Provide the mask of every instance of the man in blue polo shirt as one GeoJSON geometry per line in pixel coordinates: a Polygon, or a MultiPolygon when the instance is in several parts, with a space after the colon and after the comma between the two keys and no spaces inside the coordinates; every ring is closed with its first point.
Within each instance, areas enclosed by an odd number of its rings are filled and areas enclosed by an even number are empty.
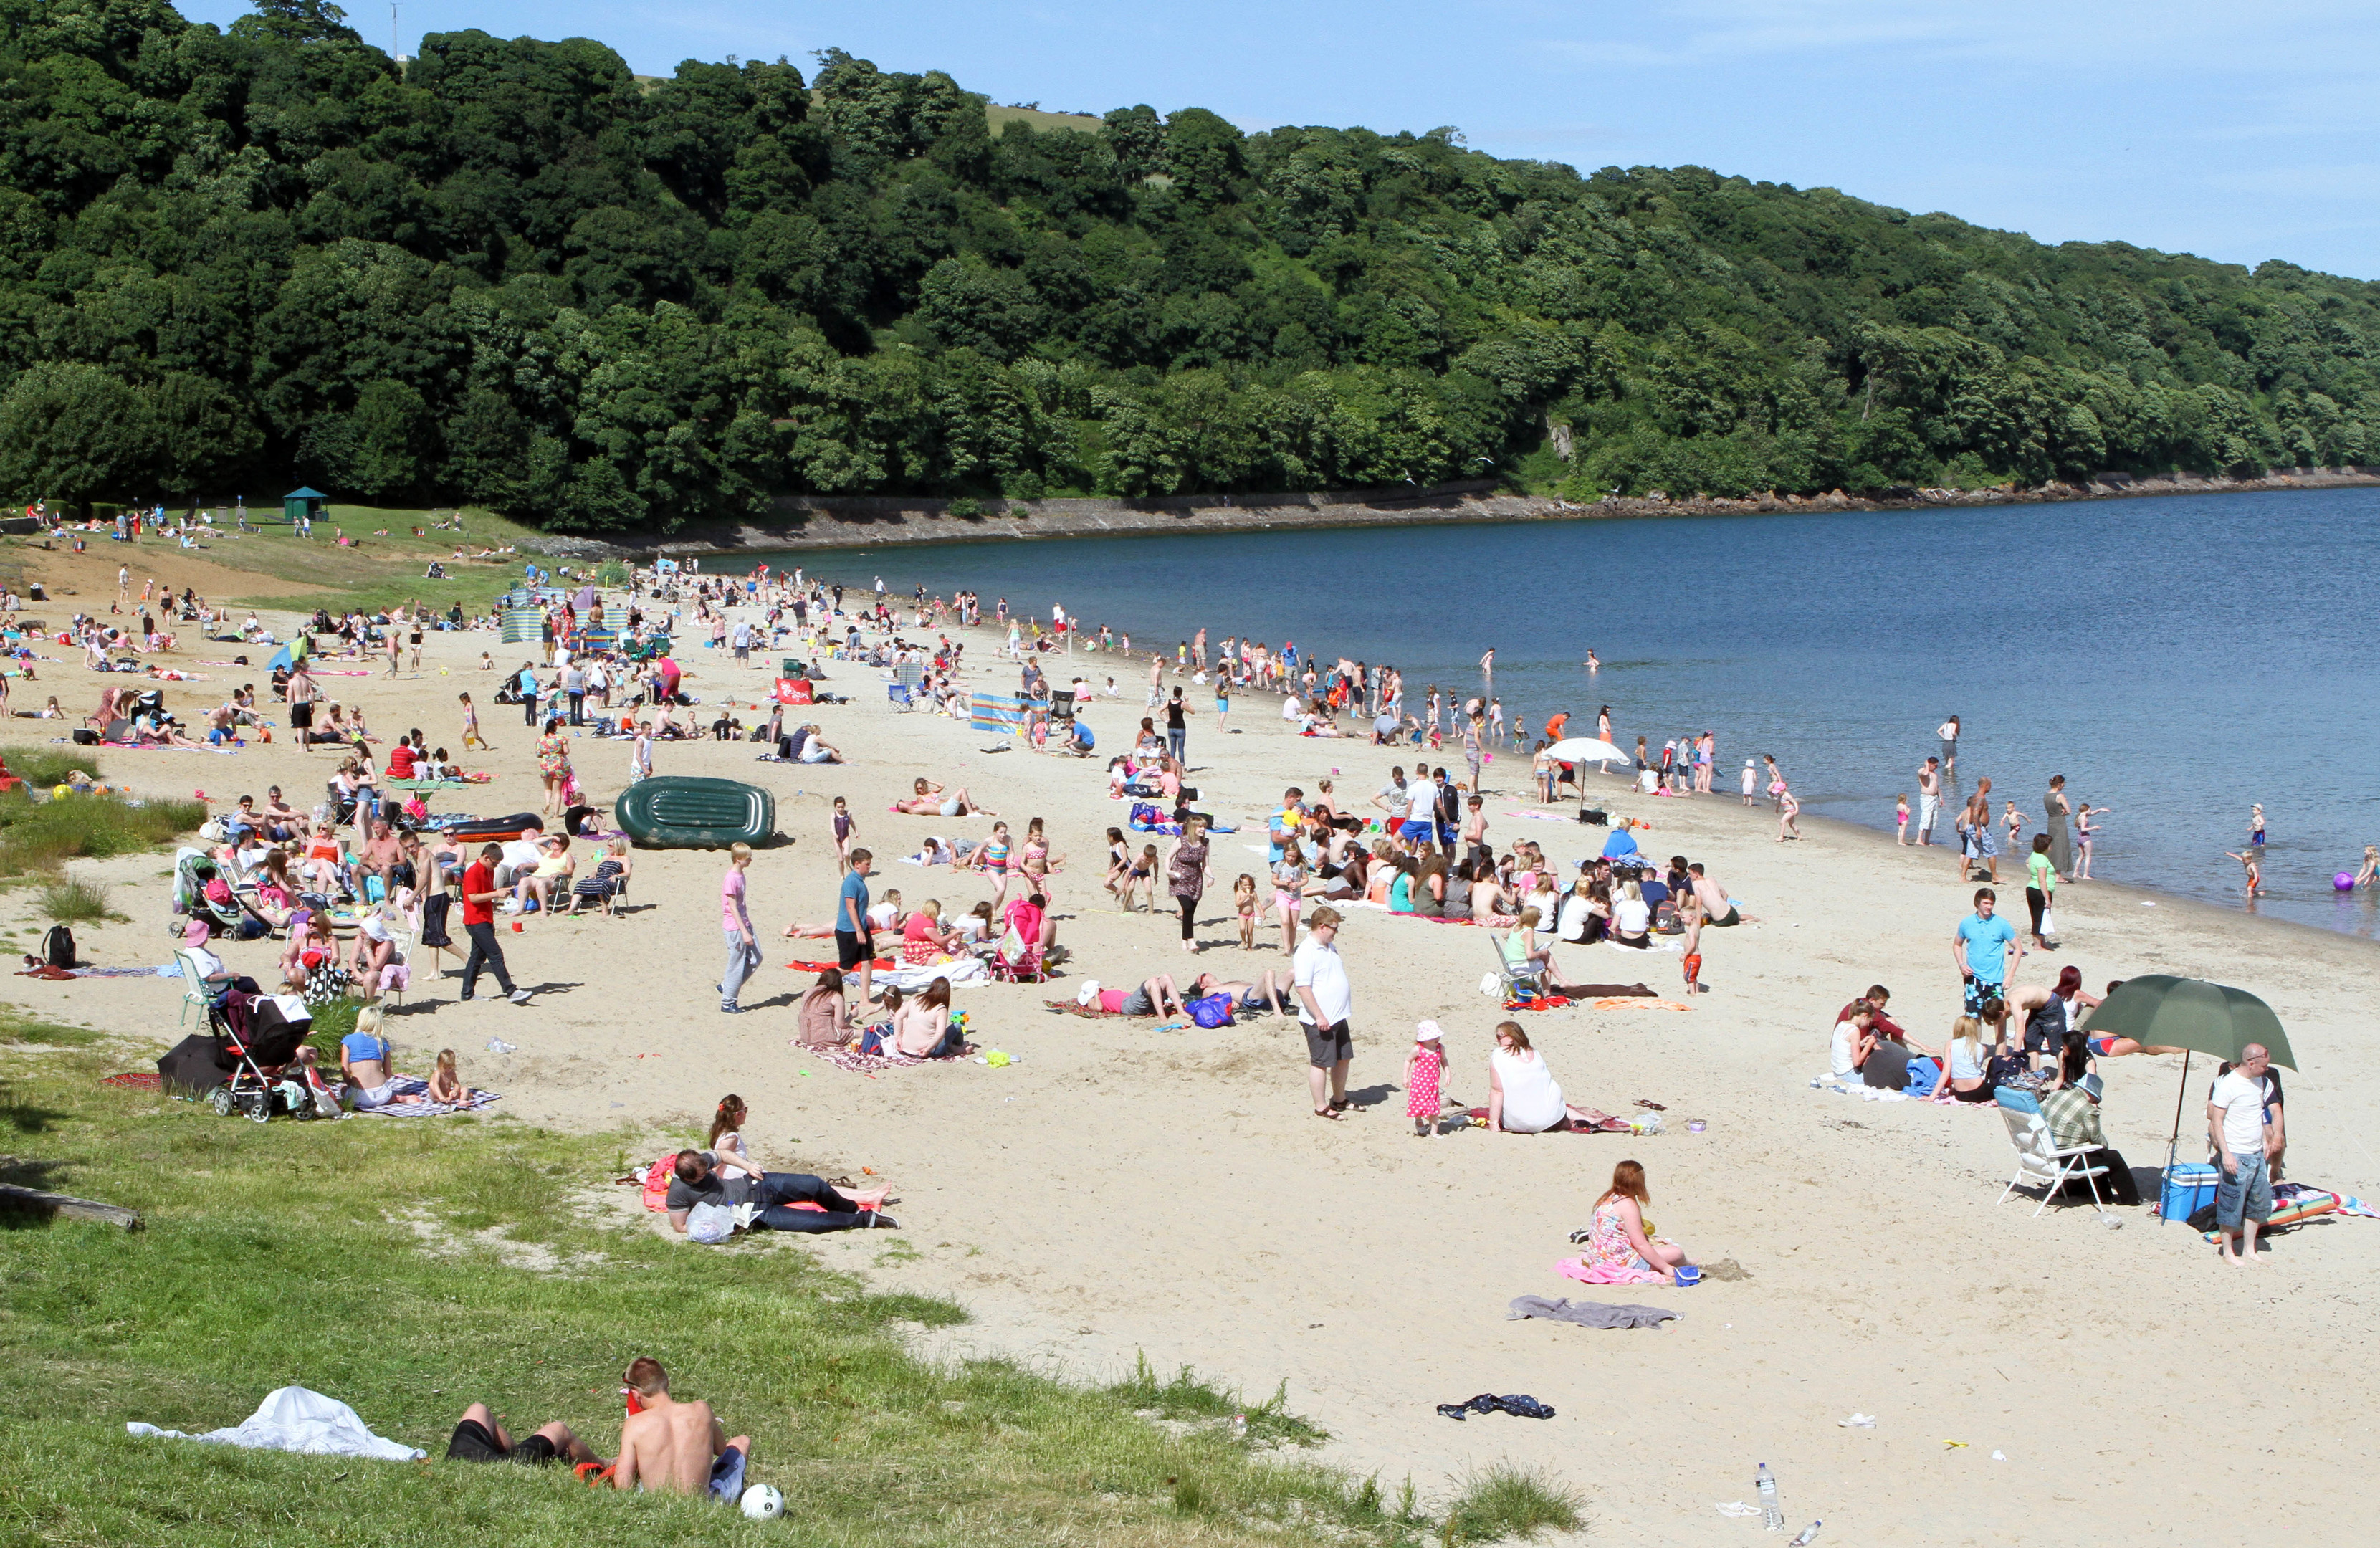
{"type": "Polygon", "coordinates": [[[2007,920],[1995,915],[1996,895],[1988,886],[1974,893],[1974,913],[1961,921],[1954,935],[1951,956],[1963,979],[1965,1014],[1979,1016],[1986,1001],[2004,1000],[2007,980],[2023,954],[2015,931],[2007,920]]]}

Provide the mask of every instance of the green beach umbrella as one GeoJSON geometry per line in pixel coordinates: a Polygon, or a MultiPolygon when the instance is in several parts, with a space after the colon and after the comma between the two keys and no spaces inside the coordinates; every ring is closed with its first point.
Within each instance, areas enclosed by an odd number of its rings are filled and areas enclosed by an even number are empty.
{"type": "Polygon", "coordinates": [[[2169,975],[2144,975],[2124,981],[2090,1016],[2087,1026],[2091,1034],[2130,1037],[2143,1044],[2203,1052],[2236,1064],[2244,1045],[2263,1044],[2274,1064],[2294,1070],[2298,1067],[2285,1031],[2270,1006],[2259,997],[2234,987],[2169,975]]]}
{"type": "Polygon", "coordinates": [[[2143,975],[2122,981],[2091,1015],[2086,1027],[2092,1035],[2130,1037],[2149,1047],[2184,1050],[2185,1057],[2168,1147],[2167,1174],[2171,1175],[2189,1086],[2191,1055],[2200,1051],[2236,1064],[2247,1044],[2262,1044],[2273,1063],[2296,1070],[2295,1057],[2277,1016],[2265,1002],[2245,991],[2200,980],[2167,975],[2143,975]]]}

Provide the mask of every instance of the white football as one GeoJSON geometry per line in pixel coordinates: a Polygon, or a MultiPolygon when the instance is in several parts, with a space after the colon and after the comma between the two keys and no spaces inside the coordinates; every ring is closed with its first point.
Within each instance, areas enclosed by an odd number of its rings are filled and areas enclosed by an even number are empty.
{"type": "Polygon", "coordinates": [[[783,1495],[775,1487],[764,1484],[755,1484],[748,1488],[741,1496],[741,1511],[747,1518],[757,1520],[773,1519],[781,1516],[784,1507],[783,1495]]]}

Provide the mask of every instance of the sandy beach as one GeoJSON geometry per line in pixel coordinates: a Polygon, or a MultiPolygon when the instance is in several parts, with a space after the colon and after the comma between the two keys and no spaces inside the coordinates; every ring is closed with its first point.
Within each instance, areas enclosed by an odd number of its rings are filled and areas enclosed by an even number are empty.
{"type": "MultiPolygon", "coordinates": [[[[1440,1496],[1464,1470],[1507,1458],[1549,1469],[1583,1492],[1591,1536],[1636,1542],[1775,1541],[1718,1513],[1770,1464],[1791,1527],[1823,1517],[1828,1542],[2195,1542],[2235,1534],[2243,1510],[2282,1542],[2347,1535],[2361,1514],[2350,1488],[2265,1488],[2252,1472],[2361,1468],[2380,1221],[2331,1217],[2279,1237],[2253,1268],[2225,1268],[2198,1236],[2131,1208],[2112,1230],[2086,1206],[1993,1205],[2013,1165],[1998,1111],[1858,1100],[1811,1088],[1837,1007],[1879,981],[1914,1038],[1938,1042],[1959,1005],[1950,932],[1969,906],[1949,854],[1804,817],[1803,842],[1779,844],[1767,808],[1595,791],[1601,805],[1651,822],[1644,850],[1704,861],[1753,921],[1704,935],[1706,993],[1690,1009],[1571,1007],[1523,1018],[1572,1101],[1618,1112],[1665,1103],[1663,1134],[1413,1137],[1401,1074],[1417,1018],[1444,1024],[1450,1094],[1486,1103],[1490,938],[1479,930],[1355,909],[1340,936],[1354,986],[1356,1111],[1334,1125],[1309,1115],[1301,1038],[1284,1019],[1159,1034],[1149,1020],[1085,1020],[1044,1008],[1089,976],[1112,986],[1200,968],[1247,978],[1287,958],[1237,948],[1230,879],[1262,871],[1263,814],[1286,786],[1330,777],[1351,811],[1422,750],[1294,737],[1268,697],[1244,697],[1224,737],[1196,693],[1188,751],[1201,806],[1241,832],[1219,835],[1195,968],[1166,917],[1119,913],[1100,886],[1104,830],[1125,815],[1105,794],[1104,762],[1006,750],[956,721],[889,710],[877,672],[833,664],[846,704],[812,712],[849,766],[759,764],[748,743],[661,744],[656,769],[764,783],[791,841],[757,858],[749,893],[769,960],[734,1018],[715,1011],[721,855],[643,852],[621,918],[530,918],[503,940],[531,1006],[454,1002],[458,981],[423,975],[389,1027],[409,1072],[448,1046],[511,1120],[624,1133],[631,1159],[695,1140],[726,1091],[750,1103],[746,1139],[771,1168],[884,1177],[905,1229],[774,1244],[965,1303],[975,1320],[921,1343],[949,1356],[1004,1355],[1080,1376],[1187,1364],[1260,1400],[1285,1383],[1288,1405],[1331,1432],[1324,1458],[1440,1496]],[[982,877],[898,863],[929,834],[981,838],[990,820],[898,817],[885,808],[918,774],[969,788],[1015,827],[1040,815],[1065,865],[1051,899],[1074,960],[1053,984],[961,988],[978,1042],[1020,1057],[1006,1069],[965,1062],[856,1076],[790,1046],[794,1001],[832,943],[777,939],[786,921],[828,919],[837,881],[828,802],[844,795],[884,886],[961,911],[990,890],[982,877]],[[1657,1225],[1705,1263],[1732,1258],[1751,1277],[1686,1288],[1579,1286],[1554,1272],[1623,1156],[1645,1164],[1657,1225]],[[1603,1332],[1505,1316],[1524,1294],[1650,1303],[1682,1314],[1659,1331],[1603,1332]],[[1552,1421],[1433,1412],[1479,1392],[1531,1394],[1559,1410],[1552,1421]]],[[[2370,943],[2096,883],[2060,889],[2061,950],[2027,959],[2019,982],[2172,971],[2239,985],[2272,1002],[2307,1068],[2288,1072],[2290,1178],[2374,1198],[2380,1168],[2358,1126],[2380,1095],[2372,1018],[2380,963],[2370,943]]],[[[431,635],[421,675],[322,679],[324,697],[364,703],[384,737],[414,725],[459,751],[458,690],[479,699],[497,778],[433,803],[487,815],[538,807],[531,735],[476,665],[490,635],[431,635]]],[[[336,760],[278,741],[238,754],[108,751],[104,777],[144,794],[317,798],[336,760]]],[[[9,983],[31,1013],[121,1032],[128,1067],[174,1038],[179,983],[134,978],[9,983]]],[[[149,855],[73,866],[110,885],[128,923],[77,928],[86,961],[128,966],[166,960],[167,861],[149,855]]],[[[2106,1060],[2107,1137],[2141,1172],[2163,1164],[2180,1060],[2106,1060]]],[[[1606,836],[1532,801],[1524,760],[1488,766],[1490,842],[1536,839],[1566,872],[1606,836]]],[[[1561,947],[1563,977],[1680,988],[1678,953],[1561,947]]],[[[771,674],[693,648],[689,691],[751,708],[771,674]]],[[[628,743],[575,742],[581,781],[606,806],[626,780],[628,743]]],[[[1088,712],[1104,752],[1122,747],[1142,713],[1137,695],[1088,712]]],[[[2207,1062],[2194,1059],[2180,1154],[2203,1159],[2207,1062]]],[[[264,671],[204,666],[213,681],[167,689],[185,713],[264,671]]],[[[103,680],[60,663],[40,683],[79,714],[103,680]]],[[[1008,686],[987,628],[967,637],[977,684],[1008,686]]],[[[233,969],[268,979],[275,946],[222,944],[233,969]]],[[[0,898],[0,922],[35,936],[35,898],[24,888],[0,898]]],[[[2003,902],[2022,917],[2022,873],[2004,864],[2003,902]]],[[[185,645],[176,665],[233,652],[185,645]]]]}

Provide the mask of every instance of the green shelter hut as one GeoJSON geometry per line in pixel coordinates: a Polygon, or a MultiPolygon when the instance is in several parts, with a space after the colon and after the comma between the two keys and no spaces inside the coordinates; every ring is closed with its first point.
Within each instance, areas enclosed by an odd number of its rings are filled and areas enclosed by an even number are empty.
{"type": "Polygon", "coordinates": [[[294,526],[303,521],[322,518],[326,515],[328,496],[309,487],[302,487],[283,496],[285,518],[294,526]]]}

